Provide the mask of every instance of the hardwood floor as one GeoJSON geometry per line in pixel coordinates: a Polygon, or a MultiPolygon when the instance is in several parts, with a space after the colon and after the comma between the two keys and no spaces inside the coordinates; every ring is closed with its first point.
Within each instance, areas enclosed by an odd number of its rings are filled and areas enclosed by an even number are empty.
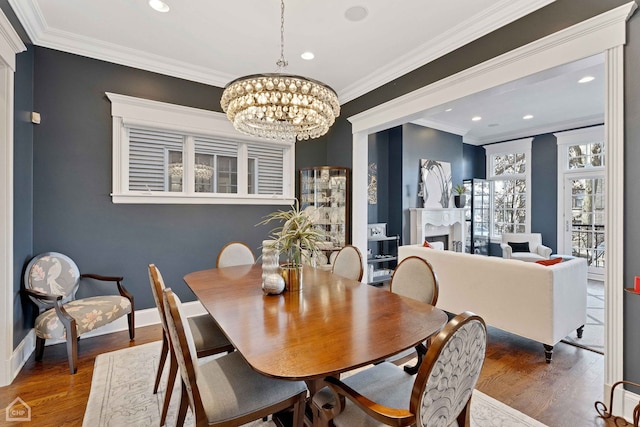
{"type": "MultiPolygon", "coordinates": [[[[477,388],[492,397],[552,427],[599,427],[612,425],[598,418],[594,408],[594,401],[603,399],[602,392],[604,360],[602,355],[561,343],[556,346],[552,364],[545,364],[542,345],[490,327],[486,361],[477,388]]],[[[36,363],[32,355],[21,372],[11,385],[0,388],[0,407],[4,408],[18,396],[32,407],[32,422],[24,425],[53,426],[81,426],[89,393],[95,357],[100,353],[142,344],[161,339],[161,329],[158,325],[136,329],[136,342],[130,343],[126,332],[81,340],[79,347],[79,369],[76,375],[69,374],[64,344],[46,347],[44,361],[36,363]]],[[[5,425],[5,415],[0,415],[0,425],[5,425]]]]}

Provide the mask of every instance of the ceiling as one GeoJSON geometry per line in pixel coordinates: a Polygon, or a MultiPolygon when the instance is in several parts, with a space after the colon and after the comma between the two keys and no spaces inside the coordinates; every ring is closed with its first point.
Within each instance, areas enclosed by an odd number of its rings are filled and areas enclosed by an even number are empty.
{"type": "MultiPolygon", "coordinates": [[[[33,44],[98,59],[221,87],[243,75],[278,71],[275,63],[280,55],[280,3],[276,0],[164,0],[171,7],[168,13],[157,12],[149,7],[148,0],[120,0],[98,1],[76,0],[8,0],[33,44]]],[[[285,72],[302,75],[324,82],[337,92],[341,103],[347,102],[554,1],[548,0],[407,0],[397,3],[386,0],[285,0],[285,58],[290,62],[285,72]],[[365,9],[366,17],[358,22],[347,18],[365,9]],[[299,56],[306,51],[314,52],[315,58],[309,62],[299,56]]],[[[417,123],[462,135],[466,143],[480,144],[507,139],[527,128],[543,129],[551,123],[602,123],[604,100],[602,60],[592,60],[550,73],[551,77],[534,76],[454,103],[452,111],[445,114],[442,109],[427,112],[417,123]],[[599,74],[591,85],[575,85],[576,76],[585,72],[599,74]],[[470,115],[481,115],[481,122],[470,122],[470,115]],[[523,123],[523,114],[533,114],[534,118],[523,123]]]]}

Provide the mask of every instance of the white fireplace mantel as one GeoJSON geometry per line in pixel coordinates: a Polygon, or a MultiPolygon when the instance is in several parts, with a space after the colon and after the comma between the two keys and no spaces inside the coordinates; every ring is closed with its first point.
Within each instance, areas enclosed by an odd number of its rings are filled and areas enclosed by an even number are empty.
{"type": "Polygon", "coordinates": [[[451,250],[454,241],[461,241],[464,248],[466,227],[465,226],[465,208],[410,208],[411,244],[418,244],[424,242],[425,238],[431,236],[445,234],[449,236],[449,242],[448,246],[451,250]]]}

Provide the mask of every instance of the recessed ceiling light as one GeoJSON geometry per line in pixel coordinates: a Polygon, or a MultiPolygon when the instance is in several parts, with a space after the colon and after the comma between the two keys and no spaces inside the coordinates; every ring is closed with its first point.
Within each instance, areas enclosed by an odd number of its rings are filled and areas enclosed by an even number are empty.
{"type": "Polygon", "coordinates": [[[163,12],[164,13],[169,11],[170,9],[168,5],[162,1],[160,0],[149,0],[149,6],[155,10],[159,12],[163,12]]]}
{"type": "Polygon", "coordinates": [[[528,114],[522,117],[524,118],[522,119],[527,120],[532,119],[534,116],[530,114],[528,114]]]}
{"type": "Polygon", "coordinates": [[[478,116],[476,116],[472,118],[472,121],[478,121],[482,120],[482,117],[478,116]]]}
{"type": "Polygon", "coordinates": [[[314,59],[315,55],[311,52],[305,52],[301,54],[301,58],[306,60],[310,60],[314,59]]]}
{"type": "Polygon", "coordinates": [[[448,108],[444,111],[447,112],[449,112],[453,110],[453,108],[448,108]]]}
{"type": "Polygon", "coordinates": [[[345,18],[350,21],[355,22],[361,21],[365,19],[368,15],[368,11],[365,7],[359,6],[353,6],[346,10],[344,14],[345,18]]]}
{"type": "Polygon", "coordinates": [[[596,78],[592,76],[586,76],[582,78],[577,82],[580,83],[585,83],[593,81],[596,78]]]}

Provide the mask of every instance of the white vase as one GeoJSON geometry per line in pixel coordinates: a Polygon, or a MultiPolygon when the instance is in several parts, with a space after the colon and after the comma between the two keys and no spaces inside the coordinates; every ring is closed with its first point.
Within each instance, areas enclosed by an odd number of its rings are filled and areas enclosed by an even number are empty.
{"type": "Polygon", "coordinates": [[[262,282],[264,287],[266,277],[267,278],[270,274],[279,274],[278,266],[279,268],[279,254],[277,249],[272,246],[274,242],[273,240],[264,240],[262,243],[262,282]]]}

